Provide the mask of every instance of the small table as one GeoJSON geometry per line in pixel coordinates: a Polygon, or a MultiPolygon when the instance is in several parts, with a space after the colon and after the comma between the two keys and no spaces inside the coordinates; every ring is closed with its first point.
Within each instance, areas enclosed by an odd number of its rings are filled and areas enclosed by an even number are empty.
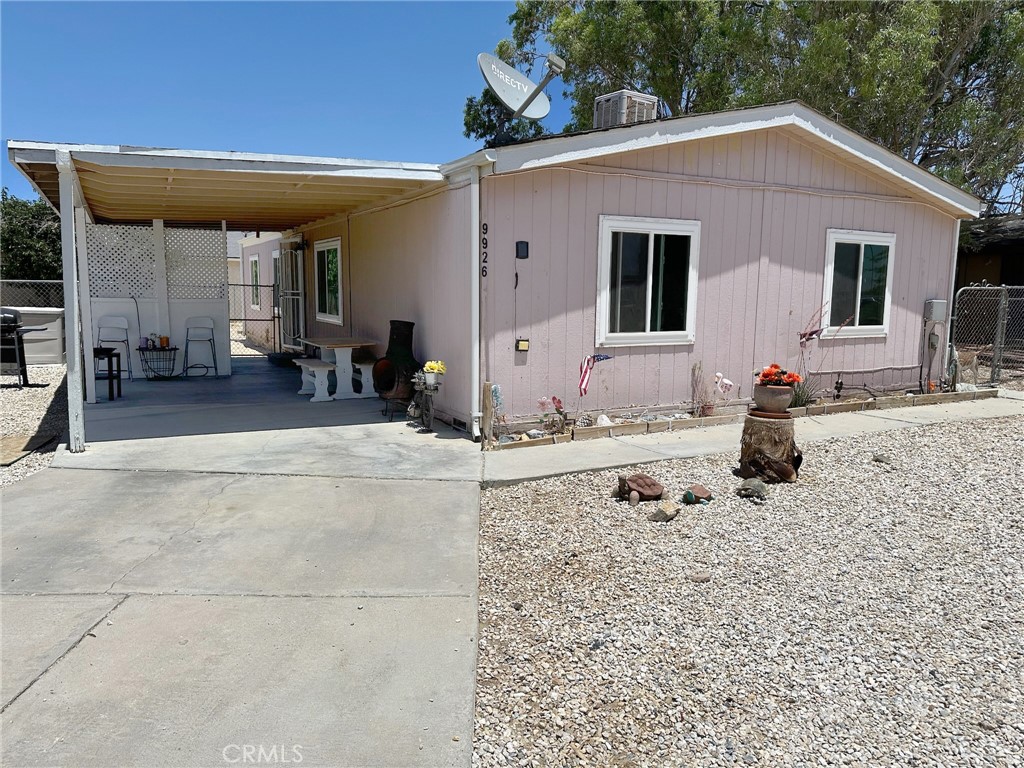
{"type": "Polygon", "coordinates": [[[95,347],[93,350],[93,355],[96,360],[107,360],[108,402],[114,399],[114,382],[116,379],[117,393],[118,398],[122,397],[122,389],[121,385],[122,375],[121,357],[120,352],[114,348],[108,347],[95,347]],[[116,377],[114,366],[116,360],[116,377]]]}
{"type": "MultiPolygon", "coordinates": [[[[354,372],[351,358],[353,349],[376,346],[379,342],[374,340],[346,337],[311,337],[298,339],[301,343],[321,349],[321,358],[326,362],[334,362],[336,369],[337,387],[332,399],[336,400],[373,397],[378,396],[374,390],[369,375],[363,375],[362,369],[366,366],[357,366],[363,385],[361,393],[354,392],[352,381],[354,372]]],[[[315,394],[313,382],[304,377],[300,394],[315,394]]]]}
{"type": "Polygon", "coordinates": [[[139,348],[139,354],[142,361],[145,375],[148,380],[170,380],[176,378],[174,371],[176,363],[176,355],[179,348],[175,346],[168,347],[139,348]]]}

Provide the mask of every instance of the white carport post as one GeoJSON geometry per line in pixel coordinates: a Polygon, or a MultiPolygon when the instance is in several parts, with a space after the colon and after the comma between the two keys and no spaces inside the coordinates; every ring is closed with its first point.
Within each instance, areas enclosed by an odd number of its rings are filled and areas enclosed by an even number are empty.
{"type": "Polygon", "coordinates": [[[84,423],[82,353],[80,330],[79,292],[77,276],[76,237],[76,212],[75,189],[74,171],[69,151],[56,149],[56,163],[59,174],[59,193],[61,217],[61,232],[65,306],[65,331],[67,335],[67,387],[69,430],[68,448],[71,453],[83,452],[85,448],[85,428],[84,423]]]}

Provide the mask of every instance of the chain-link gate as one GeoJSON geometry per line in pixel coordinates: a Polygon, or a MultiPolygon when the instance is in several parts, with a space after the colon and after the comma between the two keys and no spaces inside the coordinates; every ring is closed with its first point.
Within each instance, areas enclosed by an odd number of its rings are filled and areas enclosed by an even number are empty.
{"type": "Polygon", "coordinates": [[[950,331],[949,379],[955,384],[959,383],[994,386],[1009,381],[1024,381],[1024,286],[992,286],[983,284],[964,287],[956,292],[950,331]]]}
{"type": "Polygon", "coordinates": [[[231,356],[257,356],[280,351],[280,341],[278,299],[276,285],[232,284],[228,283],[229,319],[231,335],[231,356]]]}
{"type": "Polygon", "coordinates": [[[62,280],[1,280],[0,285],[0,302],[5,306],[43,308],[64,308],[64,288],[62,280]]]}

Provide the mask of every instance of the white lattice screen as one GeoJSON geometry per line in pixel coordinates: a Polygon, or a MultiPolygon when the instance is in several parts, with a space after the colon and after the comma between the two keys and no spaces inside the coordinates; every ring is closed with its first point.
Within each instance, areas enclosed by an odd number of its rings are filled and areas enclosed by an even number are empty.
{"type": "Polygon", "coordinates": [[[86,224],[86,238],[88,253],[88,266],[91,296],[98,298],[151,298],[155,296],[155,257],[153,245],[153,232],[151,227],[119,225],[98,225],[86,224]]]}
{"type": "Polygon", "coordinates": [[[165,234],[168,298],[173,299],[223,299],[226,295],[227,261],[226,247],[223,232],[214,230],[176,229],[167,228],[165,234]]]}

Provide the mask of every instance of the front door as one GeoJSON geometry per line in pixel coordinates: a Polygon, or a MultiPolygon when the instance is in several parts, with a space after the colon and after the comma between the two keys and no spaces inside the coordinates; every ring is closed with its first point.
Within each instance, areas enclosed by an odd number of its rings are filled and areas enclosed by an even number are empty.
{"type": "Polygon", "coordinates": [[[300,351],[302,344],[297,340],[304,334],[303,295],[303,252],[287,248],[280,255],[280,290],[279,301],[281,321],[281,347],[300,351]]]}

